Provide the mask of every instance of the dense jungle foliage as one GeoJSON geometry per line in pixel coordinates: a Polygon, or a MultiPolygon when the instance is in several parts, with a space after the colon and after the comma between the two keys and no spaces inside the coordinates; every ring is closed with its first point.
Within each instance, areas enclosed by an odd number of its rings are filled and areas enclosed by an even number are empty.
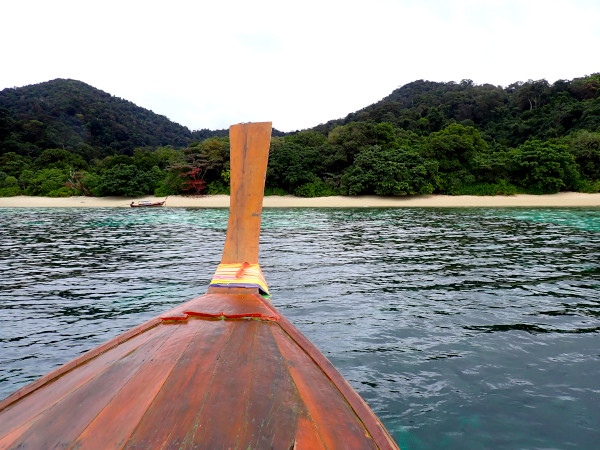
{"type": "MultiPolygon", "coordinates": [[[[474,194],[551,193],[568,190],[587,192],[600,192],[600,73],[568,81],[562,79],[552,84],[543,80],[514,83],[505,88],[489,85],[475,85],[470,81],[442,83],[419,80],[399,88],[380,102],[342,118],[307,130],[286,134],[274,130],[266,182],[266,194],[293,194],[301,196],[354,195],[474,194]]],[[[0,91],[0,196],[21,195],[68,196],[72,195],[123,196],[228,193],[229,176],[229,143],[226,130],[192,130],[76,80],[56,80],[36,85],[0,91]]]]}

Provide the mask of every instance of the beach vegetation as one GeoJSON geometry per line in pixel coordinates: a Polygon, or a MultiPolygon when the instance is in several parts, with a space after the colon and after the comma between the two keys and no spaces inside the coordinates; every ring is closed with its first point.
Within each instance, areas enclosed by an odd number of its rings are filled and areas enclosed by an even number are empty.
{"type": "Polygon", "coordinates": [[[18,181],[14,176],[8,175],[4,172],[0,172],[0,186],[5,187],[18,187],[18,181]]]}
{"type": "Polygon", "coordinates": [[[486,183],[486,182],[467,185],[461,187],[457,194],[462,195],[489,196],[502,195],[514,195],[522,191],[518,187],[506,180],[500,180],[496,183],[486,183]]]}
{"type": "Polygon", "coordinates": [[[230,195],[230,185],[223,182],[217,180],[212,182],[208,183],[206,191],[206,195],[230,195]]]}
{"type": "Polygon", "coordinates": [[[315,179],[314,181],[300,185],[294,190],[293,194],[300,197],[308,197],[306,198],[335,196],[340,194],[339,190],[323,181],[319,179],[315,179]]]}
{"type": "Polygon", "coordinates": [[[600,132],[591,132],[584,129],[570,135],[566,142],[569,147],[569,152],[574,155],[581,176],[589,180],[600,180],[600,132]]]}
{"type": "Polygon", "coordinates": [[[0,156],[0,170],[6,174],[18,178],[23,171],[29,169],[32,163],[31,159],[13,152],[6,152],[0,156]]]}
{"type": "Polygon", "coordinates": [[[148,193],[153,193],[163,178],[163,173],[158,167],[154,166],[149,170],[142,170],[132,164],[129,165],[120,163],[104,171],[100,176],[96,185],[93,189],[94,194],[100,196],[125,196],[132,197],[144,195],[148,193]]]}
{"type": "Polygon", "coordinates": [[[574,155],[568,152],[568,148],[566,144],[531,139],[510,152],[514,167],[513,172],[513,180],[528,192],[536,194],[547,193],[556,193],[562,190],[572,189],[576,187],[580,175],[577,169],[574,155]]]}
{"type": "Polygon", "coordinates": [[[18,187],[0,187],[0,197],[11,197],[15,196],[22,195],[22,190],[18,187]]]}
{"type": "Polygon", "coordinates": [[[63,187],[67,180],[68,174],[65,170],[57,168],[46,168],[35,171],[33,170],[25,170],[20,176],[19,181],[23,190],[26,195],[30,195],[49,196],[50,193],[63,187]]]}
{"type": "Polygon", "coordinates": [[[22,192],[19,186],[18,181],[14,176],[8,175],[4,172],[0,172],[0,197],[7,197],[21,195],[22,192]]]}
{"type": "Polygon", "coordinates": [[[355,195],[372,194],[388,196],[397,195],[431,194],[435,190],[434,183],[439,182],[438,171],[438,163],[431,159],[427,159],[414,149],[405,147],[384,149],[376,145],[362,151],[355,159],[354,164],[346,170],[342,179],[342,190],[349,195],[355,195]]]}
{"type": "Polygon", "coordinates": [[[184,191],[182,186],[184,181],[177,173],[171,171],[166,174],[165,178],[160,181],[154,191],[154,195],[159,197],[171,195],[175,195],[179,194],[184,191]]]}
{"type": "Polygon", "coordinates": [[[69,197],[80,194],[79,192],[75,190],[65,186],[64,186],[57,189],[51,191],[46,194],[45,196],[50,197],[69,197]]]}
{"type": "Polygon", "coordinates": [[[275,188],[265,187],[264,195],[267,196],[285,196],[290,194],[280,188],[275,188]]]}

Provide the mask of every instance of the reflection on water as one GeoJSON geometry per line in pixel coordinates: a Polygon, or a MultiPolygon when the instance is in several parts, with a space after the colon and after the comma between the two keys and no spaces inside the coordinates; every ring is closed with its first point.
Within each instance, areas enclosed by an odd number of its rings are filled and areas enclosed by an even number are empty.
{"type": "MultiPolygon", "coordinates": [[[[326,354],[381,418],[399,444],[406,449],[451,448],[595,448],[599,432],[600,314],[600,210],[568,209],[335,209],[264,210],[260,261],[279,309],[326,354]]],[[[226,209],[168,209],[158,210],[96,209],[0,209],[0,397],[123,331],[204,292],[220,258],[227,224],[226,209]]]]}

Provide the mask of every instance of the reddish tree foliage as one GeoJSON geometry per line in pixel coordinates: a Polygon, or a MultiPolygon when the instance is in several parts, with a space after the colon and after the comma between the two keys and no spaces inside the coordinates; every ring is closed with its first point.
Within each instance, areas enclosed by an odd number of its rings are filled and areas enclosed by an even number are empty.
{"type": "Polygon", "coordinates": [[[194,195],[200,195],[206,187],[206,183],[203,179],[206,171],[202,168],[194,168],[189,171],[183,174],[188,179],[183,183],[184,189],[187,193],[194,195]]]}

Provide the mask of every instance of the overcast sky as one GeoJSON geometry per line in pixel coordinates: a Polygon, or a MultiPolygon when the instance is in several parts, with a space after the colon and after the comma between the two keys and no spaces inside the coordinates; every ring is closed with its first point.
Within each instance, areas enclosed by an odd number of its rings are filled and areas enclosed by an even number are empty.
{"type": "Polygon", "coordinates": [[[470,79],[479,84],[509,85],[514,81],[572,79],[600,71],[600,0],[305,0],[292,3],[284,0],[207,1],[199,0],[20,0],[1,3],[0,89],[34,84],[57,78],[76,79],[165,116],[193,130],[227,128],[230,124],[252,121],[272,121],[275,128],[286,131],[308,128],[346,115],[378,101],[402,85],[420,79],[443,82],[470,79]]]}

